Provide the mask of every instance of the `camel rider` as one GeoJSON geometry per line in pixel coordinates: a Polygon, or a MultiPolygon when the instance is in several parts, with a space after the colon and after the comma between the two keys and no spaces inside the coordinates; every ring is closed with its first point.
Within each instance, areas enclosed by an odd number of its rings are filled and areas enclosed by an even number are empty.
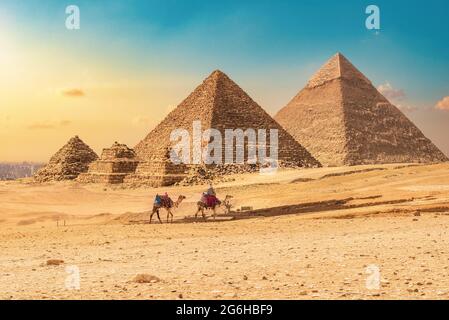
{"type": "Polygon", "coordinates": [[[216,197],[216,194],[214,189],[212,185],[213,184],[209,184],[209,187],[206,193],[207,193],[207,195],[216,197]]]}
{"type": "Polygon", "coordinates": [[[207,206],[211,206],[215,205],[218,201],[217,196],[216,198],[216,193],[211,183],[209,186],[209,187],[205,193],[203,193],[202,200],[203,203],[206,203],[207,206]]]}

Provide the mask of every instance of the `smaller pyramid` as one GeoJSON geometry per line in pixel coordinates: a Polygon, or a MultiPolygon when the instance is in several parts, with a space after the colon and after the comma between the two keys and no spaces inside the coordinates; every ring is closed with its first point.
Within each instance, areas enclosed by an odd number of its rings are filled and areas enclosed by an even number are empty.
{"type": "Polygon", "coordinates": [[[98,158],[97,154],[77,136],[75,136],[68,141],[56,154],[52,156],[48,164],[37,172],[34,176],[35,181],[40,182],[71,180],[75,179],[82,173],[87,171],[90,163],[98,158]]]}
{"type": "Polygon", "coordinates": [[[134,150],[130,148],[127,145],[116,142],[109,148],[105,148],[102,153],[101,158],[91,163],[89,166],[88,172],[80,174],[77,180],[83,183],[95,183],[116,184],[123,183],[126,176],[135,171],[138,163],[134,150]]]}

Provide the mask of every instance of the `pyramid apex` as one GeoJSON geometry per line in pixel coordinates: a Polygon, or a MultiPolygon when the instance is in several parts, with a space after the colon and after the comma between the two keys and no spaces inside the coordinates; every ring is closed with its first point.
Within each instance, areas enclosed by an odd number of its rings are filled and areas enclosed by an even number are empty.
{"type": "Polygon", "coordinates": [[[222,70],[216,69],[211,73],[214,74],[224,74],[224,72],[220,71],[222,70]]]}
{"type": "Polygon", "coordinates": [[[76,135],[74,136],[71,138],[70,138],[69,142],[74,142],[83,141],[78,137],[80,136],[76,135]]]}
{"type": "Polygon", "coordinates": [[[209,76],[203,80],[203,82],[202,86],[208,87],[210,86],[213,87],[215,91],[219,85],[219,83],[226,83],[233,82],[225,73],[218,69],[215,69],[209,76]]]}
{"type": "Polygon", "coordinates": [[[218,69],[215,70],[209,75],[207,79],[217,79],[223,77],[227,77],[227,75],[225,73],[218,69]]]}
{"type": "Polygon", "coordinates": [[[357,80],[362,81],[370,84],[371,83],[349,60],[340,52],[338,52],[330,58],[318,71],[309,81],[307,87],[311,88],[319,86],[336,79],[357,80]]]}
{"type": "Polygon", "coordinates": [[[334,59],[338,59],[337,60],[340,65],[340,67],[343,61],[347,61],[349,62],[347,58],[340,52],[337,52],[333,57],[334,59]]]}

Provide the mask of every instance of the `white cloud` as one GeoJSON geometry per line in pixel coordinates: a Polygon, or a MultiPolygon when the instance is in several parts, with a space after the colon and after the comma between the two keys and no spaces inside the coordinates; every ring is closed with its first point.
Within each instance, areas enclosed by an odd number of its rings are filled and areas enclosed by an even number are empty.
{"type": "Polygon", "coordinates": [[[405,98],[406,97],[405,93],[403,89],[399,89],[393,88],[393,87],[389,82],[385,82],[387,83],[382,84],[377,88],[380,93],[384,95],[387,99],[396,100],[401,100],[405,98]]]}
{"type": "Polygon", "coordinates": [[[436,104],[435,108],[440,110],[449,111],[449,96],[446,96],[436,104]]]}

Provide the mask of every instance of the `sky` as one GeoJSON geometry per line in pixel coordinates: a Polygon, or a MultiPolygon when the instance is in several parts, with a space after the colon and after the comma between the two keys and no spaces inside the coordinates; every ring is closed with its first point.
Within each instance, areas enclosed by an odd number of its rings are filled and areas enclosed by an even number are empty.
{"type": "Polygon", "coordinates": [[[449,4],[447,0],[408,1],[310,0],[231,0],[223,1],[191,0],[129,1],[109,0],[0,0],[0,161],[47,161],[71,136],[78,135],[97,152],[117,141],[134,146],[216,68],[227,74],[272,115],[288,103],[314,73],[336,52],[341,52],[372,81],[375,86],[396,105],[443,151],[449,156],[449,30],[448,26],[449,4]],[[376,4],[380,10],[380,30],[368,30],[365,25],[367,5],[376,4]],[[66,29],[66,8],[71,4],[80,8],[80,30],[66,29]]]}

